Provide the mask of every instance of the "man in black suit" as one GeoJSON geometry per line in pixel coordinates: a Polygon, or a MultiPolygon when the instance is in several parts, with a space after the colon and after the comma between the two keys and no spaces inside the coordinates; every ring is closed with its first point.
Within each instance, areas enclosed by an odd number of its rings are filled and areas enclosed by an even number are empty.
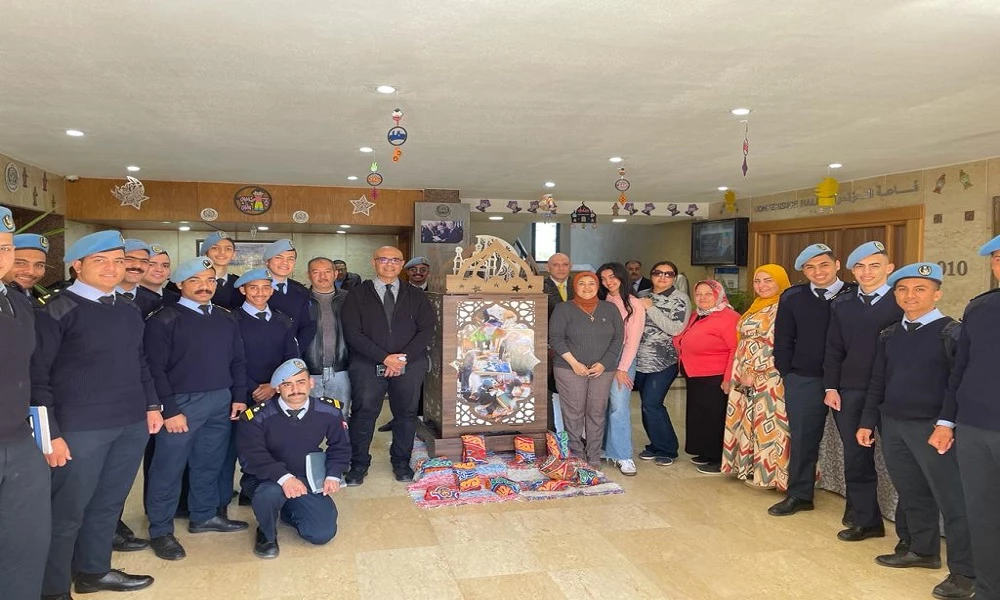
{"type": "Polygon", "coordinates": [[[350,435],[352,451],[351,467],[345,478],[346,486],[362,485],[371,462],[370,446],[376,421],[381,411],[383,399],[387,393],[395,422],[390,455],[393,471],[397,481],[411,481],[414,474],[409,464],[415,434],[417,410],[421,386],[427,371],[427,349],[430,345],[435,319],[434,312],[424,292],[398,279],[404,263],[403,254],[396,248],[387,246],[377,249],[371,262],[377,276],[352,289],[342,307],[342,321],[350,358],[348,370],[352,388],[352,406],[350,418],[350,435]]]}
{"type": "Polygon", "coordinates": [[[642,264],[639,260],[631,260],[625,263],[633,293],[637,293],[644,290],[652,288],[652,281],[641,274],[642,264]]]}
{"type": "Polygon", "coordinates": [[[337,259],[332,262],[337,271],[337,278],[335,282],[335,287],[339,290],[349,290],[354,287],[361,285],[362,281],[361,277],[356,273],[352,273],[348,271],[348,267],[345,261],[337,259]]]}
{"type": "MultiPolygon", "coordinates": [[[[569,256],[563,253],[557,253],[550,256],[546,266],[550,275],[543,280],[543,291],[548,297],[548,315],[550,318],[557,303],[574,299],[574,295],[571,282],[569,278],[572,264],[569,256]]],[[[554,352],[549,348],[548,374],[547,383],[549,410],[548,427],[557,431],[563,431],[562,417],[552,368],[554,352]]]]}

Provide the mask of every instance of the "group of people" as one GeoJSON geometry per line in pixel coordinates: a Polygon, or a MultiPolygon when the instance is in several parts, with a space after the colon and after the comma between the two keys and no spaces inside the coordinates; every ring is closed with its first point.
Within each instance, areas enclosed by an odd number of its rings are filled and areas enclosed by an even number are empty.
{"type": "Polygon", "coordinates": [[[50,257],[47,239],[35,234],[17,234],[10,210],[0,209],[0,337],[0,599],[67,600],[71,592],[132,591],[153,585],[153,577],[111,569],[112,552],[151,549],[162,560],[181,560],[187,553],[174,534],[175,518],[186,517],[189,534],[244,531],[249,523],[229,518],[238,456],[241,469],[239,500],[251,506],[257,522],[253,553],[265,559],[278,556],[277,525],[280,520],[312,544],[325,544],[337,534],[337,508],[331,497],[342,486],[362,485],[371,463],[370,444],[386,394],[393,413],[391,464],[396,480],[409,481],[417,408],[436,317],[420,285],[426,281],[427,260],[413,258],[414,278],[401,279],[405,259],[397,247],[379,247],[370,261],[376,277],[364,282],[341,262],[318,256],[308,262],[309,288],[291,278],[298,252],[288,238],[267,245],[265,265],[238,276],[227,271],[236,247],[224,232],[211,233],[200,246],[200,256],[173,266],[165,249],[109,230],[86,235],[67,247],[62,259],[74,276],[62,290],[43,297],[34,290],[50,257]],[[149,523],[149,540],[139,538],[120,518],[141,463],[144,471],[143,503],[149,523]],[[49,447],[40,452],[26,418],[31,405],[41,412],[32,424],[40,436],[47,419],[49,447]]]}
{"type": "MultiPolygon", "coordinates": [[[[631,390],[639,391],[643,426],[650,442],[637,456],[662,467],[678,459],[679,443],[663,401],[674,379],[682,372],[686,380],[686,451],[701,474],[731,473],[751,487],[783,491],[786,497],[768,510],[775,517],[812,509],[819,452],[828,414],[831,410],[843,444],[847,502],[838,539],[850,542],[886,536],[878,499],[874,444],[878,430],[889,476],[899,496],[894,525],[899,539],[893,553],[875,557],[879,565],[895,568],[941,568],[941,515],[948,548],[949,576],[932,590],[936,598],[1000,598],[1000,405],[990,384],[991,342],[1000,338],[1000,295],[995,288],[971,301],[960,324],[935,308],[942,295],[943,273],[939,264],[919,262],[896,269],[881,241],[869,241],[852,250],[846,264],[858,283],[839,280],[840,261],[826,244],[810,244],[794,262],[807,281],[793,286],[782,266],[766,264],[753,271],[754,302],[741,316],[730,306],[723,286],[714,280],[698,281],[692,288],[693,301],[675,285],[678,268],[669,260],[653,264],[647,281],[638,262],[603,264],[594,272],[579,272],[570,280],[570,258],[558,254],[549,261],[549,336],[556,394],[552,404],[561,415],[572,452],[595,466],[603,459],[614,462],[624,475],[635,475],[629,405],[631,390]]],[[[979,249],[990,260],[994,276],[1000,279],[1000,235],[979,249]]]]}

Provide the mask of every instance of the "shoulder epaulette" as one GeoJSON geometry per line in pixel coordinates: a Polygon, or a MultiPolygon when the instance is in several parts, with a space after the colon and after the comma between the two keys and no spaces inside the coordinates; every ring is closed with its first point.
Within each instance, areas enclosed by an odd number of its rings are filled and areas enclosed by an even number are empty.
{"type": "Polygon", "coordinates": [[[240,420],[245,421],[249,421],[254,419],[257,414],[266,406],[266,403],[261,403],[248,408],[240,415],[240,420]]]}
{"type": "Polygon", "coordinates": [[[56,294],[39,309],[43,311],[55,320],[59,320],[65,316],[79,305],[70,295],[62,294],[56,294]]]}
{"type": "Polygon", "coordinates": [[[212,307],[213,312],[217,309],[223,311],[224,313],[231,314],[231,310],[223,306],[216,304],[212,303],[212,307]]]}
{"type": "Polygon", "coordinates": [[[342,402],[336,399],[331,398],[323,396],[325,397],[318,397],[319,401],[333,406],[339,410],[343,410],[343,406],[342,402]]]}
{"type": "Polygon", "coordinates": [[[179,315],[178,310],[178,306],[175,302],[170,304],[164,304],[154,309],[146,316],[146,320],[156,319],[166,324],[172,323],[179,315]]]}
{"type": "Polygon", "coordinates": [[[970,303],[984,298],[996,293],[1000,293],[1000,287],[998,287],[984,292],[976,296],[970,300],[970,303]]]}
{"type": "Polygon", "coordinates": [[[294,321],[291,317],[279,310],[271,307],[272,316],[276,318],[280,321],[289,326],[293,325],[294,321]]]}
{"type": "Polygon", "coordinates": [[[884,328],[879,334],[879,340],[883,341],[887,340],[890,336],[898,330],[901,324],[901,321],[896,321],[884,328]]]}
{"type": "Polygon", "coordinates": [[[798,294],[802,293],[804,288],[805,290],[808,286],[809,285],[806,283],[792,285],[781,294],[782,297],[791,297],[798,294]]]}

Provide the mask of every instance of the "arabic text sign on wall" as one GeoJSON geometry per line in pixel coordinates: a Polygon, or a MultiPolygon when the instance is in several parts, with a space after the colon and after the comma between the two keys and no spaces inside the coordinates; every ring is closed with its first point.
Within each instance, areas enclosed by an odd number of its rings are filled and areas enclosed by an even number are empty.
{"type": "MultiPolygon", "coordinates": [[[[837,205],[847,202],[853,203],[862,200],[869,200],[875,197],[887,197],[887,196],[918,192],[920,188],[918,180],[914,180],[912,188],[904,189],[899,189],[895,186],[887,188],[883,191],[882,185],[878,185],[873,188],[868,188],[864,193],[854,192],[850,194],[837,194],[837,205]]],[[[817,201],[815,197],[764,204],[754,207],[753,212],[760,213],[787,210],[803,207],[817,206],[817,201]]]]}

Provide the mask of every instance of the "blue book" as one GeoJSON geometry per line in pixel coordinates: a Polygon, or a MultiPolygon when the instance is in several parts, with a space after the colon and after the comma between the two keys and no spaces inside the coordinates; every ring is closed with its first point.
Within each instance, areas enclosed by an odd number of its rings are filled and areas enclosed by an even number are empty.
{"type": "Polygon", "coordinates": [[[45,454],[51,454],[53,450],[50,429],[48,413],[46,406],[29,406],[28,420],[32,430],[32,434],[40,450],[45,454]]]}

